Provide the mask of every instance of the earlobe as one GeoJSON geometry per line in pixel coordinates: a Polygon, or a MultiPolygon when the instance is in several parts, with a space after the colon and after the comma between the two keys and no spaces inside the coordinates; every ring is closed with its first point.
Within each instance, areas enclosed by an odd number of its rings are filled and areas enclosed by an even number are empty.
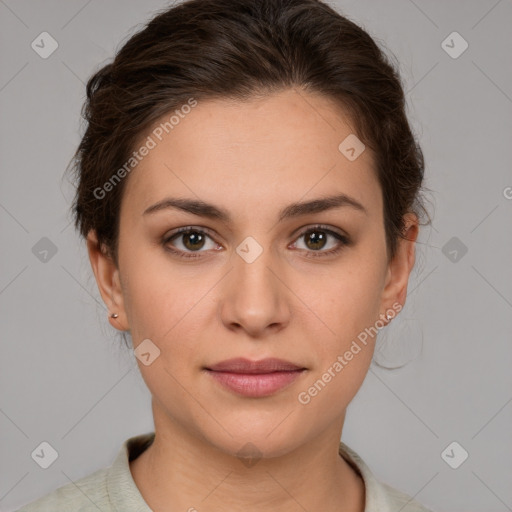
{"type": "Polygon", "coordinates": [[[125,331],[129,330],[128,324],[125,312],[123,295],[119,275],[119,270],[115,263],[104,247],[100,247],[95,231],[91,230],[87,237],[87,247],[89,258],[99,291],[104,302],[107,306],[108,310],[108,319],[111,325],[118,330],[125,331]]]}

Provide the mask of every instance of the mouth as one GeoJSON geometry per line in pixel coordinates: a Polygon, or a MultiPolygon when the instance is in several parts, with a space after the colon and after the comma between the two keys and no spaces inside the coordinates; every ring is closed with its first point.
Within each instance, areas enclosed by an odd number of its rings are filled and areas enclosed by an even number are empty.
{"type": "Polygon", "coordinates": [[[252,361],[242,358],[237,358],[221,362],[205,368],[206,372],[225,388],[239,395],[250,397],[263,397],[272,395],[286,388],[308,369],[290,362],[274,358],[270,358],[259,361],[252,361]]]}

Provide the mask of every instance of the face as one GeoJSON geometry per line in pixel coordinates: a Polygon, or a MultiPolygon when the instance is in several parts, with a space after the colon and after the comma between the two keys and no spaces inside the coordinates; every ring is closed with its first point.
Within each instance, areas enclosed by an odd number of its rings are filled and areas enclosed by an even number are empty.
{"type": "Polygon", "coordinates": [[[120,315],[111,325],[131,332],[134,348],[146,354],[137,364],[152,395],[155,427],[168,425],[233,455],[249,441],[269,456],[288,452],[336,424],[341,429],[345,410],[363,382],[373,354],[376,337],[368,334],[383,326],[386,312],[394,316],[404,302],[408,276],[414,261],[413,242],[401,242],[394,261],[388,262],[384,228],[383,200],[369,147],[351,161],[338,149],[341,142],[354,131],[342,109],[326,97],[290,90],[248,102],[221,100],[199,102],[166,134],[152,131],[160,122],[140,138],[144,143],[150,135],[156,144],[128,176],[121,206],[118,267],[95,250],[90,237],[89,252],[100,290],[111,312],[120,315]],[[296,365],[302,371],[277,373],[276,378],[237,375],[205,369],[233,357],[256,361],[274,357],[296,365]]]}

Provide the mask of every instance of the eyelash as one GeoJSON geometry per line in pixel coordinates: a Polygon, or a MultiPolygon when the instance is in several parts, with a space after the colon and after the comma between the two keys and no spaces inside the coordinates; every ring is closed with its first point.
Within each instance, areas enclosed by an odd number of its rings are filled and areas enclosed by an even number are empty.
{"type": "MultiPolygon", "coordinates": [[[[297,236],[296,240],[297,240],[309,233],[316,231],[321,231],[330,235],[337,239],[339,243],[335,248],[325,251],[315,251],[311,250],[307,251],[306,257],[309,258],[326,257],[336,255],[346,246],[352,245],[350,239],[346,236],[338,233],[322,225],[315,225],[304,230],[297,236]]],[[[179,257],[188,259],[202,257],[200,253],[206,251],[200,251],[189,253],[170,248],[167,244],[174,239],[178,237],[182,234],[191,233],[198,233],[212,238],[207,231],[189,226],[177,229],[172,235],[166,237],[162,240],[162,244],[166,250],[179,257]]]]}

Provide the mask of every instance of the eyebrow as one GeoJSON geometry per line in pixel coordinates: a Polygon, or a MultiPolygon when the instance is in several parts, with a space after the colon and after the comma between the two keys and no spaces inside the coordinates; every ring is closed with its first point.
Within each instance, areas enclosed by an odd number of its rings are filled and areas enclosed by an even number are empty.
{"type": "MultiPolygon", "coordinates": [[[[299,217],[304,215],[317,213],[341,207],[348,207],[361,212],[367,215],[368,213],[365,207],[355,199],[345,194],[339,194],[320,198],[305,202],[299,202],[290,204],[280,211],[278,218],[280,222],[284,220],[299,217]]],[[[183,198],[176,198],[168,197],[148,207],[143,213],[143,215],[150,214],[167,209],[178,209],[195,215],[230,223],[232,219],[230,213],[226,210],[220,207],[202,201],[183,198]]]]}

